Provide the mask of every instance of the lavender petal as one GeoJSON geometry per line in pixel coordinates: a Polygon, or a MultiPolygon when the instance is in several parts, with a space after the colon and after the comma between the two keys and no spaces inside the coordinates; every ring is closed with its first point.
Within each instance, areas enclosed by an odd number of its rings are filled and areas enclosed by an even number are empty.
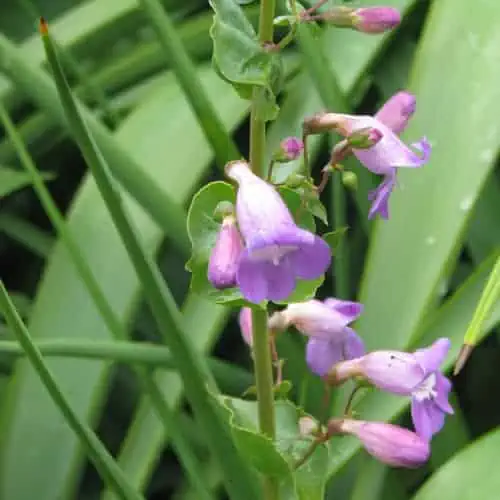
{"type": "Polygon", "coordinates": [[[307,344],[306,351],[306,361],[309,368],[312,372],[320,376],[326,375],[333,365],[337,363],[343,359],[343,354],[342,343],[316,338],[310,338],[307,344]]]}
{"type": "Polygon", "coordinates": [[[445,414],[431,399],[425,399],[419,402],[416,398],[412,398],[411,405],[411,414],[416,433],[423,438],[430,441],[433,435],[440,431],[444,424],[445,414]]]}

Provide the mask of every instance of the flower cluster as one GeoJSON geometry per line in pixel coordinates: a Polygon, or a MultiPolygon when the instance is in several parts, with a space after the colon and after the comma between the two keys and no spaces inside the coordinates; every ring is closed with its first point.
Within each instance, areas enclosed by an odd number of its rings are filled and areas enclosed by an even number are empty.
{"type": "MultiPolygon", "coordinates": [[[[315,187],[313,178],[301,175],[299,183],[291,177],[284,183],[290,188],[301,187],[306,191],[297,191],[305,205],[307,188],[318,200],[331,172],[342,169],[339,162],[349,155],[354,155],[364,167],[383,178],[378,187],[368,195],[372,203],[368,215],[370,219],[378,214],[384,219],[389,219],[389,198],[397,183],[398,168],[415,168],[423,166],[429,159],[431,148],[425,137],[408,147],[399,137],[416,110],[416,97],[405,90],[393,95],[374,116],[360,116],[326,112],[319,113],[303,120],[303,139],[291,137],[284,139],[272,157],[267,180],[259,178],[245,160],[229,162],[225,169],[227,177],[237,185],[236,205],[224,215],[209,261],[208,280],[218,289],[237,287],[246,301],[253,304],[260,304],[265,301],[286,302],[296,288],[298,280],[311,280],[321,277],[331,264],[331,249],[321,237],[298,226],[272,180],[272,165],[297,159],[303,154],[307,166],[306,140],[309,135],[332,131],[342,136],[342,140],[333,148],[329,165],[324,168],[320,184],[315,187]]],[[[363,305],[357,302],[328,298],[322,301],[316,299],[288,304],[268,318],[273,359],[279,365],[274,339],[277,334],[293,327],[308,338],[305,357],[309,369],[323,380],[326,388],[342,384],[348,380],[373,386],[383,391],[410,398],[414,432],[391,424],[353,419],[347,408],[343,417],[330,419],[325,432],[309,424],[303,426],[323,440],[337,434],[351,434],[357,437],[368,452],[381,461],[393,466],[417,467],[429,459],[431,438],[442,428],[446,414],[452,414],[453,410],[448,401],[451,383],[439,370],[450,347],[449,339],[439,339],[430,347],[413,352],[383,351],[365,352],[364,342],[352,327],[352,323],[363,313],[363,305]]],[[[320,0],[315,6],[302,12],[297,19],[301,22],[321,20],[339,26],[350,27],[366,33],[380,33],[400,23],[400,13],[389,7],[359,8],[338,7],[320,14],[316,11],[326,1],[320,0]]],[[[252,314],[251,308],[245,307],[240,310],[239,321],[242,334],[249,347],[253,349],[252,314]]]]}

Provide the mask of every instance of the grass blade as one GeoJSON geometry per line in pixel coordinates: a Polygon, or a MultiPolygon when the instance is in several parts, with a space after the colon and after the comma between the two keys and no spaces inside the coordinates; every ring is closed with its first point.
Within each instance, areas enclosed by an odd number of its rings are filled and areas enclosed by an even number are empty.
{"type": "Polygon", "coordinates": [[[222,168],[228,161],[237,159],[241,156],[236,145],[225,128],[217,112],[200,82],[194,65],[170,17],[158,0],[139,0],[143,8],[154,28],[165,53],[166,60],[170,63],[177,78],[204,131],[206,137],[213,149],[218,165],[222,168]]]}
{"type": "Polygon", "coordinates": [[[225,473],[225,481],[229,492],[242,498],[253,499],[257,497],[256,488],[252,475],[234,446],[228,430],[212,400],[206,385],[212,379],[203,359],[198,357],[187,334],[183,331],[182,319],[171,294],[153,261],[144,251],[124,211],[120,194],[110,176],[108,168],[94,142],[79,112],[63,74],[45,22],[41,20],[40,28],[49,63],[52,69],[67,118],[75,138],[93,174],[102,196],[126,247],[127,251],[137,273],[141,278],[145,295],[156,321],[160,332],[178,361],[179,370],[187,396],[198,418],[205,426],[211,447],[225,473]]]}
{"type": "MultiPolygon", "coordinates": [[[[75,266],[106,326],[116,339],[123,340],[127,339],[127,334],[118,317],[109,304],[93,272],[78,246],[75,240],[67,228],[64,219],[43,182],[42,178],[25,147],[4,107],[0,103],[0,119],[3,123],[18,153],[24,168],[32,180],[35,189],[45,210],[68,250],[75,266]]],[[[145,371],[140,367],[136,367],[136,374],[142,386],[150,397],[154,407],[166,429],[171,429],[175,419],[152,378],[150,373],[145,371]]],[[[199,469],[196,465],[197,461],[185,441],[182,433],[175,433],[173,440],[174,446],[179,452],[180,461],[189,475],[201,498],[210,500],[211,497],[199,479],[200,476],[195,472],[199,469]]]]}
{"type": "MultiPolygon", "coordinates": [[[[190,246],[185,226],[185,214],[182,208],[173,202],[150,176],[119,146],[106,129],[91,113],[81,106],[82,111],[98,146],[107,160],[116,177],[137,200],[159,225],[168,233],[167,237],[186,254],[189,250],[190,246]]],[[[44,109],[62,126],[66,126],[63,109],[59,101],[55,87],[51,83],[49,77],[27,63],[12,43],[0,33],[0,69],[28,94],[32,99],[44,109]]]]}
{"type": "Polygon", "coordinates": [[[41,382],[45,387],[53,400],[63,414],[66,420],[87,450],[88,454],[104,481],[115,490],[120,497],[127,500],[142,500],[142,496],[131,488],[122,472],[90,427],[80,419],[60,390],[55,379],[44,361],[40,352],[32,341],[30,335],[14,307],[2,282],[0,280],[0,307],[11,329],[17,337],[30,362],[37,373],[41,382]]]}

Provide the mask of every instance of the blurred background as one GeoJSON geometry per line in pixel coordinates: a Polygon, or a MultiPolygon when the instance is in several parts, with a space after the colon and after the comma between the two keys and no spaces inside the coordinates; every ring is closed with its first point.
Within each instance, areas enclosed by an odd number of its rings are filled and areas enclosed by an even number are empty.
{"type": "MultiPolygon", "coordinates": [[[[500,111],[500,2],[483,0],[392,0],[385,2],[344,2],[355,6],[385,4],[399,8],[405,17],[400,27],[389,34],[370,36],[346,30],[317,27],[285,51],[286,82],[280,96],[281,116],[269,126],[269,155],[284,137],[300,133],[302,117],[337,104],[342,111],[373,114],[397,89],[408,88],[417,95],[417,112],[403,138],[410,143],[425,135],[434,147],[431,161],[421,171],[403,172],[391,203],[391,221],[367,223],[367,193],[378,181],[351,159],[345,165],[358,175],[358,190],[343,188],[338,179],[322,194],[331,222],[340,216],[349,228],[340,253],[319,294],[362,298],[367,312],[356,327],[370,348],[409,348],[424,346],[441,336],[451,336],[456,354],[500,245],[500,174],[496,160],[500,141],[498,118],[500,111]],[[311,62],[316,54],[323,58],[324,72],[320,74],[311,62]]],[[[161,194],[187,210],[191,196],[205,182],[223,177],[151,25],[136,0],[3,0],[0,5],[0,97],[83,251],[108,298],[134,340],[158,341],[155,324],[142,301],[141,289],[80,154],[59,117],[46,70],[42,45],[35,30],[38,15],[48,19],[70,82],[81,101],[105,124],[114,140],[160,188],[161,194]]],[[[482,330],[482,340],[462,373],[454,379],[453,404],[457,412],[433,443],[433,455],[429,465],[416,471],[390,470],[361,454],[333,448],[332,480],[327,499],[377,500],[494,498],[499,479],[494,469],[500,451],[498,385],[500,308],[498,303],[482,330]],[[469,450],[467,446],[487,434],[469,450]]],[[[0,129],[0,274],[36,339],[111,339],[41,206],[11,143],[0,129]]],[[[112,499],[68,428],[25,362],[4,351],[0,342],[0,499],[5,500],[112,499]]],[[[196,499],[147,398],[139,390],[135,376],[125,364],[47,357],[62,387],[77,411],[88,419],[134,483],[150,499],[196,499]]],[[[221,389],[237,397],[252,383],[251,356],[239,333],[236,315],[189,292],[189,275],[184,269],[190,248],[170,244],[168,223],[158,224],[141,208],[141,194],[126,186],[129,210],[147,250],[155,256],[182,310],[201,355],[209,356],[221,389]]],[[[248,105],[210,69],[212,12],[205,0],[163,0],[204,86],[243,155],[248,153],[248,105]]],[[[181,414],[182,428],[171,431],[185,433],[201,462],[203,478],[213,487],[215,498],[225,498],[217,466],[208,453],[201,423],[194,421],[175,373],[165,370],[160,375],[167,399],[181,414]]],[[[293,382],[292,397],[314,415],[321,409],[322,386],[307,370],[303,358],[304,339],[292,331],[278,342],[279,355],[285,359],[285,376],[293,382]]],[[[408,421],[405,404],[371,394],[359,408],[359,416],[408,421]]],[[[310,142],[316,180],[332,145],[325,136],[310,142]]],[[[244,11],[255,24],[259,2],[248,3],[244,11]]],[[[299,165],[291,162],[276,173],[280,179],[299,165]]],[[[332,413],[340,408],[345,395],[339,391],[332,404],[332,413]]],[[[0,341],[13,338],[0,318],[0,341]]]]}

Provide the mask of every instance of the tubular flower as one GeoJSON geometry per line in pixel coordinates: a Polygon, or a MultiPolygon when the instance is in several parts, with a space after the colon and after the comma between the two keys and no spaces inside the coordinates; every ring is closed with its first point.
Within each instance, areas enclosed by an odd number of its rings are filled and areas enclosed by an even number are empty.
{"type": "Polygon", "coordinates": [[[302,303],[290,304],[281,314],[286,325],[292,325],[309,338],[306,350],[306,360],[310,370],[320,376],[326,375],[333,366],[340,361],[354,358],[364,355],[364,346],[363,342],[353,329],[347,326],[362,314],[363,306],[359,303],[330,298],[324,301],[312,300],[302,303]]]}
{"type": "Polygon", "coordinates": [[[339,433],[354,435],[360,440],[367,452],[385,464],[396,467],[415,468],[424,464],[430,458],[430,446],[428,441],[415,433],[395,425],[379,422],[371,422],[358,420],[344,419],[342,420],[331,420],[328,425],[329,432],[334,435],[339,433]]]}
{"type": "Polygon", "coordinates": [[[335,384],[356,376],[361,377],[380,389],[400,395],[411,396],[411,407],[412,419],[417,433],[425,439],[429,439],[441,429],[444,423],[445,414],[453,414],[453,410],[448,401],[448,397],[451,387],[451,383],[439,370],[439,366],[444,360],[450,347],[449,339],[441,338],[428,348],[415,351],[413,354],[396,351],[375,351],[361,357],[340,363],[328,374],[328,379],[335,384]]]}
{"type": "Polygon", "coordinates": [[[241,255],[237,272],[237,283],[244,297],[251,302],[258,303],[264,300],[285,300],[295,288],[296,278],[308,280],[317,278],[325,272],[331,261],[330,248],[321,238],[308,231],[299,228],[295,223],[287,207],[275,189],[269,184],[252,173],[247,162],[238,161],[227,164],[226,169],[227,175],[238,183],[239,187],[237,195],[236,210],[239,227],[245,241],[246,247],[241,255]]]}
{"type": "Polygon", "coordinates": [[[236,218],[232,215],[227,215],[224,218],[213,249],[210,256],[208,268],[208,279],[216,289],[222,289],[232,287],[236,285],[236,277],[240,256],[243,250],[243,243],[236,225],[236,218]]]}

